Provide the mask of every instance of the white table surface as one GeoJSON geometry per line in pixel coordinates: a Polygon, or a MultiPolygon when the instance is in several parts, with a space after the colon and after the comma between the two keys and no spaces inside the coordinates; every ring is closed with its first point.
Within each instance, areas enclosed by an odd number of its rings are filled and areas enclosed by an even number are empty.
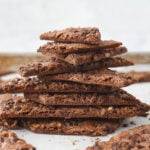
{"type": "MultiPolygon", "coordinates": [[[[107,136],[98,137],[78,136],[68,136],[52,135],[36,134],[26,130],[17,130],[13,131],[16,132],[19,137],[24,139],[29,143],[33,144],[37,149],[38,150],[51,150],[49,149],[58,150],[84,150],[87,146],[91,146],[97,139],[104,140],[104,141],[107,140],[114,135],[123,130],[126,130],[133,127],[138,126],[145,124],[150,124],[150,120],[148,118],[142,117],[135,117],[133,118],[125,119],[123,123],[128,124],[128,127],[121,127],[118,129],[117,129],[115,133],[107,135],[107,136]],[[131,126],[130,121],[134,121],[136,124],[137,125],[132,125],[131,126]]],[[[148,83],[140,83],[131,85],[125,88],[124,89],[135,96],[142,101],[147,103],[150,104],[150,82],[148,83]]],[[[132,70],[132,69],[140,71],[139,70],[145,71],[143,70],[149,70],[150,72],[150,65],[138,65],[138,66],[122,68],[118,68],[118,70],[124,71],[125,70],[132,70]]],[[[6,79],[14,77],[16,75],[11,75],[4,78],[6,79]]]]}

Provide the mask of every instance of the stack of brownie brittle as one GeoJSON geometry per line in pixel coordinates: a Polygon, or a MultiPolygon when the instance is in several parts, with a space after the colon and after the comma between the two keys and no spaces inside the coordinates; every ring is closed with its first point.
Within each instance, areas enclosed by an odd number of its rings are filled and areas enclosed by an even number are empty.
{"type": "Polygon", "coordinates": [[[135,82],[128,74],[116,72],[107,68],[112,67],[116,67],[133,65],[133,63],[122,58],[116,56],[121,54],[127,52],[126,47],[122,46],[121,42],[111,40],[107,41],[101,40],[99,29],[94,27],[95,28],[69,28],[59,31],[46,32],[39,37],[43,40],[49,40],[51,41],[41,47],[37,50],[47,57],[43,61],[26,64],[20,67],[19,72],[23,77],[13,79],[3,83],[0,86],[0,93],[24,93],[24,96],[20,96],[9,94],[3,94],[0,98],[0,110],[1,124],[7,126],[7,128],[14,128],[23,127],[37,133],[57,134],[76,135],[88,135],[92,136],[105,135],[114,131],[119,127],[124,118],[126,118],[145,114],[150,108],[147,104],[143,104],[133,96],[120,88],[130,85],[135,82]]]}

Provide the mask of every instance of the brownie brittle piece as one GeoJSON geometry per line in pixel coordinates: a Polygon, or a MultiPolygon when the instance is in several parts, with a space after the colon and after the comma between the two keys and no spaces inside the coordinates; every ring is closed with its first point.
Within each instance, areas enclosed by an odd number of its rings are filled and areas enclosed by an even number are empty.
{"type": "Polygon", "coordinates": [[[86,72],[68,73],[53,75],[41,76],[41,79],[45,80],[58,81],[69,81],[74,82],[87,84],[102,85],[106,85],[114,87],[118,87],[118,88],[126,86],[136,82],[132,77],[125,73],[121,73],[107,69],[100,69],[98,70],[90,71],[86,72]]]}
{"type": "Polygon", "coordinates": [[[65,62],[69,62],[67,63],[72,64],[76,66],[78,65],[87,64],[87,63],[100,61],[102,59],[114,56],[119,55],[123,53],[127,52],[127,51],[126,47],[120,47],[122,46],[118,47],[106,49],[102,51],[93,51],[84,53],[80,53],[64,54],[50,54],[50,57],[55,57],[65,62]]]}
{"type": "Polygon", "coordinates": [[[122,45],[122,43],[118,41],[108,40],[104,40],[106,41],[99,41],[101,42],[97,45],[93,45],[78,43],[65,43],[53,42],[49,42],[46,44],[45,44],[38,49],[37,52],[41,52],[43,54],[64,54],[77,53],[81,52],[85,53],[86,52],[98,51],[102,52],[100,51],[105,51],[105,49],[112,49],[121,45],[122,45]]]}
{"type": "Polygon", "coordinates": [[[149,125],[145,125],[138,127],[125,131],[120,132],[119,134],[111,138],[109,141],[105,142],[97,141],[94,146],[90,147],[87,148],[87,150],[119,150],[149,150],[150,148],[150,123],[149,125]]]}
{"type": "Polygon", "coordinates": [[[33,132],[38,133],[50,134],[67,135],[82,135],[95,136],[99,136],[106,135],[115,131],[120,125],[122,121],[121,120],[117,120],[95,119],[70,119],[66,120],[60,119],[24,119],[22,120],[24,128],[28,129],[33,132]]]}
{"type": "Polygon", "coordinates": [[[97,62],[92,62],[90,63],[77,66],[75,66],[71,64],[55,59],[43,60],[45,61],[31,63],[23,65],[19,68],[19,73],[23,76],[25,77],[30,76],[39,75],[56,74],[70,72],[76,72],[85,71],[94,70],[102,68],[115,67],[124,66],[128,66],[133,65],[133,63],[127,60],[120,57],[114,57],[116,58],[111,57],[110,58],[106,58],[101,60],[97,62]]]}
{"type": "Polygon", "coordinates": [[[63,30],[60,30],[50,31],[46,33],[41,34],[40,37],[41,40],[53,40],[57,42],[61,42],[68,43],[66,42],[79,43],[96,44],[100,44],[99,43],[101,39],[101,36],[98,28],[94,27],[93,28],[89,27],[90,28],[67,28],[63,30]]]}
{"type": "Polygon", "coordinates": [[[72,106],[70,105],[78,106],[82,106],[80,105],[89,106],[110,106],[134,106],[140,102],[135,98],[135,97],[123,90],[119,89],[120,90],[115,91],[112,93],[103,94],[97,93],[70,93],[66,94],[64,93],[60,94],[56,93],[24,93],[25,98],[35,102],[40,103],[47,106],[56,105],[72,106]]]}
{"type": "Polygon", "coordinates": [[[94,85],[78,83],[70,82],[52,81],[44,81],[40,79],[37,77],[29,77],[27,78],[17,78],[11,79],[0,84],[0,93],[27,93],[25,92],[36,93],[46,92],[53,93],[91,93],[95,92],[102,93],[110,93],[119,89],[114,87],[109,86],[99,85],[94,85]]]}
{"type": "Polygon", "coordinates": [[[7,131],[3,131],[1,132],[0,133],[0,150],[36,150],[36,148],[31,145],[26,143],[26,141],[23,141],[25,140],[19,138],[14,132],[7,131]]]}
{"type": "Polygon", "coordinates": [[[0,96],[1,101],[0,102],[0,117],[3,118],[62,118],[66,119],[75,118],[101,118],[118,119],[131,117],[144,114],[148,111],[150,107],[148,105],[141,103],[139,103],[135,106],[120,106],[116,107],[110,106],[93,106],[95,107],[89,106],[62,106],[45,106],[41,104],[30,101],[21,96],[17,96],[9,94],[5,94],[0,96]]]}

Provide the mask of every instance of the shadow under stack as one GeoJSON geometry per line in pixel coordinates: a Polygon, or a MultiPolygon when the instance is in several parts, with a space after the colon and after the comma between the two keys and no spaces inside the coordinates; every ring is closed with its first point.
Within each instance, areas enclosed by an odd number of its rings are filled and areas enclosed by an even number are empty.
{"type": "Polygon", "coordinates": [[[122,121],[126,118],[145,114],[149,110],[149,106],[142,103],[133,96],[120,88],[130,85],[135,82],[129,75],[110,70],[109,67],[116,67],[133,65],[133,63],[122,58],[116,56],[121,54],[127,52],[126,47],[122,46],[121,42],[111,40],[105,41],[101,40],[99,29],[94,27],[95,28],[68,28],[63,30],[44,33],[39,37],[43,40],[51,40],[48,43],[40,47],[37,51],[50,58],[42,61],[26,64],[20,67],[19,72],[23,77],[10,80],[0,85],[0,93],[24,93],[24,96],[20,96],[8,94],[1,95],[0,108],[0,116],[2,120],[8,124],[8,128],[16,128],[19,126],[26,128],[37,133],[76,135],[87,135],[94,136],[105,135],[114,131],[119,127],[122,121]],[[15,126],[9,126],[10,122],[15,126]]]}

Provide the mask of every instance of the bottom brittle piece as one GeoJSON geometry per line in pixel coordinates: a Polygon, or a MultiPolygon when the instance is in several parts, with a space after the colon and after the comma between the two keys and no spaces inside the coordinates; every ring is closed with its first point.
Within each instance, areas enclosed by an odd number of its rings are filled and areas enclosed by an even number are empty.
{"type": "Polygon", "coordinates": [[[1,119],[0,122],[0,126],[1,130],[15,129],[24,128],[36,133],[50,134],[65,135],[82,135],[95,136],[99,136],[106,135],[115,131],[120,125],[122,121],[121,119],[119,120],[115,120],[99,119],[95,118],[89,119],[82,118],[84,119],[66,119],[68,120],[62,119],[53,118],[55,119],[50,118],[48,119],[43,118],[39,119],[31,119],[33,118],[23,119],[14,118],[12,119],[1,119]]]}
{"type": "Polygon", "coordinates": [[[69,120],[55,119],[24,119],[22,123],[25,128],[30,130],[36,133],[54,134],[63,135],[84,135],[95,136],[99,136],[106,135],[113,132],[120,126],[121,122],[121,120],[113,120],[89,119],[73,119],[69,120]]]}

